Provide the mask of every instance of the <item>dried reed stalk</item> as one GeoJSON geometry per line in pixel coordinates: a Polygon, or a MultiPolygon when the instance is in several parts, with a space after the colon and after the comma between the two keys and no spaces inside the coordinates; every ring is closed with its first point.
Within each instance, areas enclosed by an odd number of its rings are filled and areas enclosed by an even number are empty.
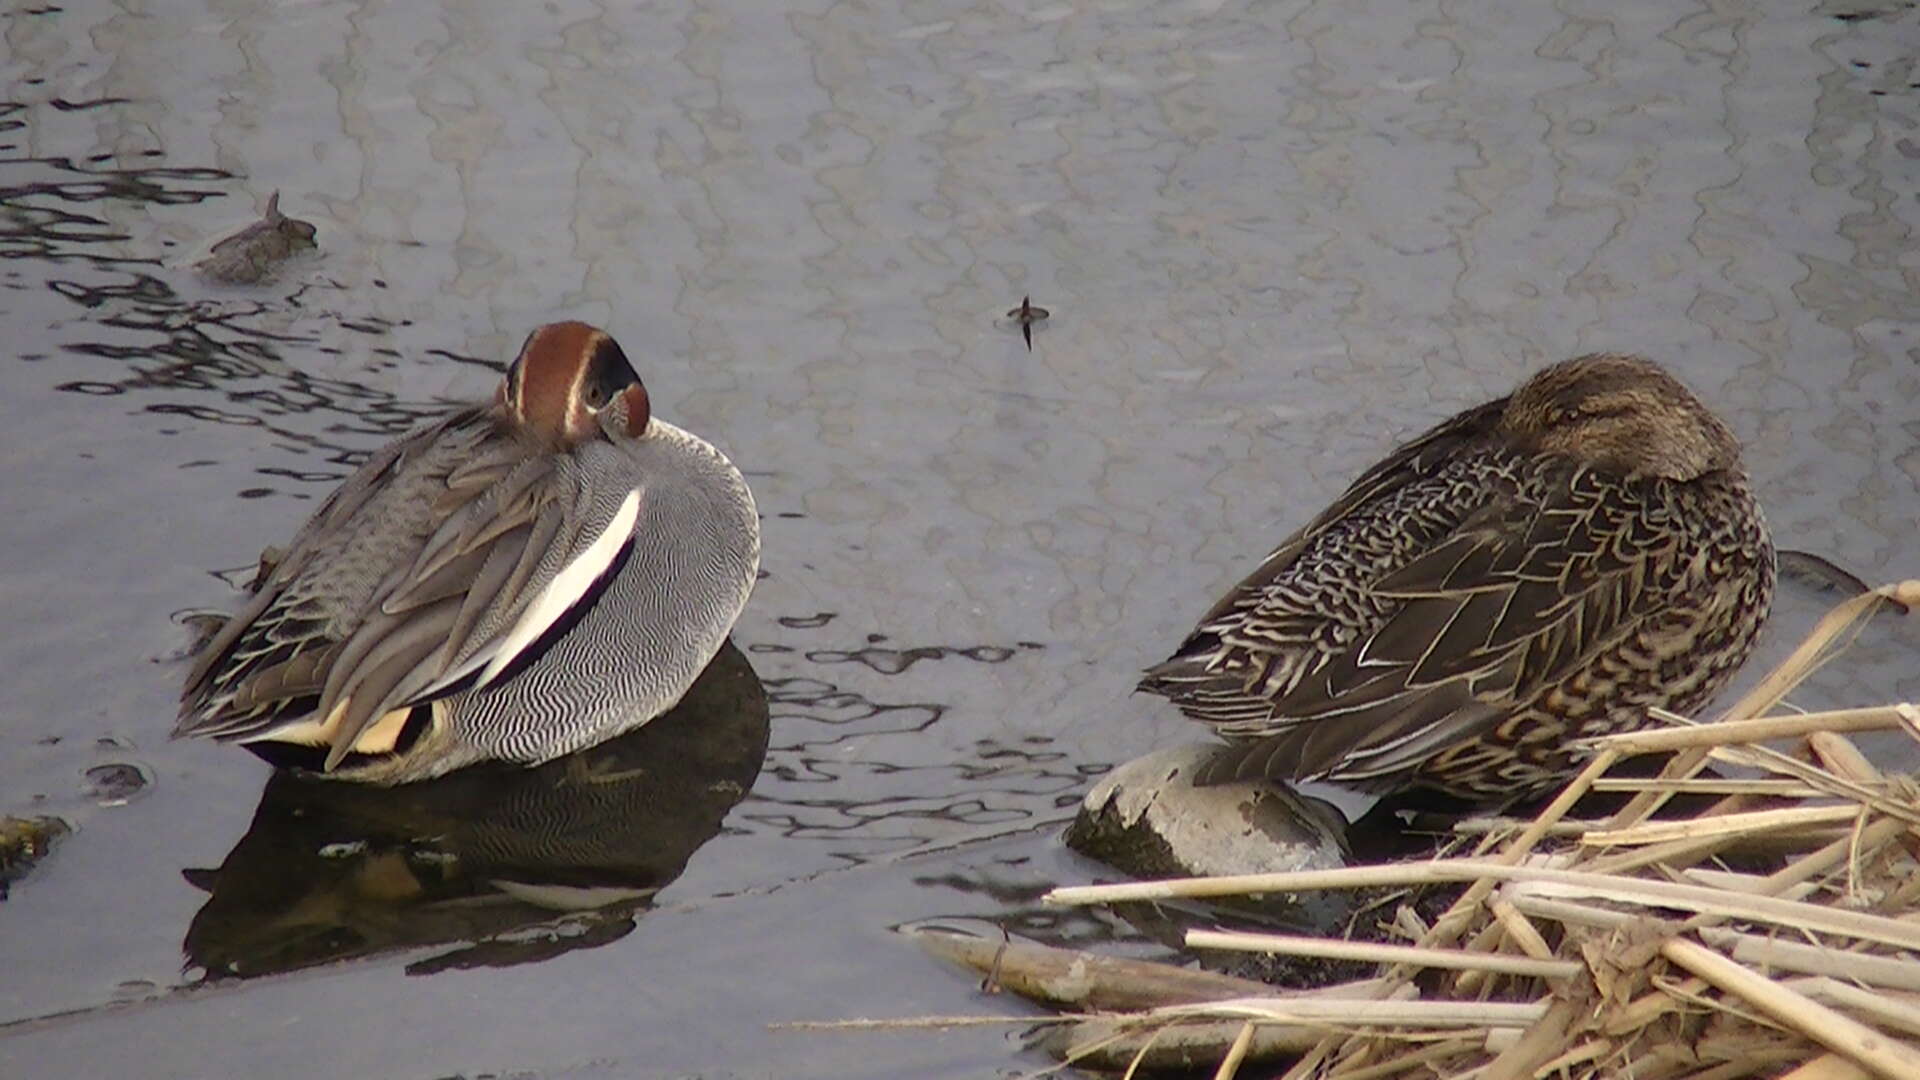
{"type": "Polygon", "coordinates": [[[1620,750],[1625,755],[1666,752],[1690,748],[1712,748],[1765,742],[1805,735],[1816,732],[1845,733],[1891,730],[1902,726],[1898,705],[1721,721],[1675,728],[1651,729],[1599,737],[1591,741],[1596,745],[1620,750]]]}
{"type": "Polygon", "coordinates": [[[1243,1024],[1233,1043],[1228,1050],[1215,1074],[1214,1080],[1233,1080],[1246,1057],[1256,1030],[1256,1024],[1250,1020],[1243,1024]]]}
{"type": "Polygon", "coordinates": [[[1355,942],[1305,936],[1190,930],[1184,939],[1187,947],[1222,949],[1325,958],[1399,963],[1432,968],[1485,971],[1556,978],[1572,977],[1585,969],[1578,962],[1547,960],[1465,951],[1355,942]]]}
{"type": "Polygon", "coordinates": [[[1893,1080],[1913,1080],[1920,1075],[1920,1048],[1898,1041],[1830,1009],[1700,945],[1675,938],[1662,947],[1662,955],[1718,987],[1753,1004],[1782,1023],[1810,1037],[1857,1064],[1893,1080]]]}
{"type": "Polygon", "coordinates": [[[1782,826],[1831,823],[1851,820],[1859,815],[1860,808],[1850,805],[1803,807],[1722,815],[1710,818],[1658,822],[1622,829],[1591,830],[1581,836],[1580,843],[1590,846],[1619,846],[1658,843],[1713,836],[1734,836],[1773,831],[1782,826]]]}
{"type": "Polygon", "coordinates": [[[1785,798],[1818,796],[1823,793],[1799,781],[1778,779],[1696,778],[1685,780],[1662,780],[1657,778],[1607,777],[1596,781],[1592,788],[1596,791],[1669,791],[1674,794],[1743,794],[1785,798]]]}
{"type": "Polygon", "coordinates": [[[1872,1080],[1872,1074],[1845,1058],[1832,1054],[1825,1054],[1806,1063],[1781,1076],[1778,1080],[1872,1080]]]}
{"type": "Polygon", "coordinates": [[[1254,997],[1165,1007],[1148,1012],[1150,1017],[1179,1017],[1252,1018],[1287,1023],[1351,1026],[1363,1024],[1414,1027],[1524,1026],[1537,1020],[1548,1011],[1548,1002],[1468,1002],[1415,1000],[1393,1001],[1290,997],[1254,997]]]}
{"type": "Polygon", "coordinates": [[[1596,897],[1652,907],[1673,907],[1777,923],[1818,932],[1838,933],[1920,950],[1920,925],[1860,912],[1703,887],[1535,866],[1512,866],[1488,860],[1462,859],[1324,870],[1181,879],[1052,890],[1042,898],[1048,903],[1067,905],[1117,901],[1212,897],[1335,888],[1451,882],[1515,882],[1524,885],[1513,894],[1596,897]]]}

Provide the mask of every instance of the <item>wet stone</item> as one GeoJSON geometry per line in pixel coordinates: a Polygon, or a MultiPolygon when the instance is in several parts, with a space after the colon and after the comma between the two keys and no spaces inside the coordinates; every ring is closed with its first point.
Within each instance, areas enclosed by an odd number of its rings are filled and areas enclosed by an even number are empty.
{"type": "Polygon", "coordinates": [[[1322,800],[1302,796],[1275,782],[1253,781],[1196,787],[1189,780],[1218,747],[1212,744],[1191,744],[1160,750],[1119,766],[1088,792],[1065,840],[1071,848],[1139,878],[1258,873],[1343,867],[1348,862],[1343,839],[1347,824],[1337,809],[1322,800]]]}
{"type": "Polygon", "coordinates": [[[88,797],[103,805],[119,805],[127,802],[147,788],[151,782],[143,767],[130,763],[118,762],[89,767],[83,774],[88,783],[88,797]]]}
{"type": "Polygon", "coordinates": [[[114,1002],[124,1003],[147,1000],[159,996],[161,990],[158,984],[149,979],[128,979],[115,985],[112,995],[114,1002]]]}

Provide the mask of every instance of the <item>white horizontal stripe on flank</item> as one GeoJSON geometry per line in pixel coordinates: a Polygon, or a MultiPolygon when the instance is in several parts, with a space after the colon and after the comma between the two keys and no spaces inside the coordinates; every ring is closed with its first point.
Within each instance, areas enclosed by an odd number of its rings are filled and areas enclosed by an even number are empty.
{"type": "Polygon", "coordinates": [[[638,515],[641,493],[636,489],[628,493],[617,512],[607,526],[575,560],[561,570],[527,609],[499,645],[474,686],[476,690],[486,686],[526,648],[534,642],[568,610],[608,568],[632,532],[638,515]]]}

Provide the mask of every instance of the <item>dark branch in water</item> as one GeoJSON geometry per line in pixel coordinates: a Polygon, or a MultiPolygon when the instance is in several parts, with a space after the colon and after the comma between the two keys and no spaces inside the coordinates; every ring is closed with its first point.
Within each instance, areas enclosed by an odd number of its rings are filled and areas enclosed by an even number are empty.
{"type": "MultiPolygon", "coordinates": [[[[1782,548],[1777,551],[1778,568],[1782,577],[1822,591],[1838,592],[1848,597],[1874,591],[1863,579],[1826,558],[1806,551],[1782,548]]],[[[1909,614],[1911,609],[1906,605],[1890,597],[1885,599],[1886,609],[1902,615],[1909,614]]]]}

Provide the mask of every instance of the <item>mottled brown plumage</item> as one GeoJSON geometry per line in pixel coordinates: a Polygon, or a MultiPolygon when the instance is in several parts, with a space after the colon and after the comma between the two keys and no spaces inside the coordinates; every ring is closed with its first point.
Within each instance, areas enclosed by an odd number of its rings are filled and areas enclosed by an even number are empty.
{"type": "Polygon", "coordinates": [[[1543,791],[1578,769],[1574,740],[1645,725],[1650,706],[1690,712],[1717,691],[1744,660],[1770,607],[1775,570],[1774,550],[1729,429],[1662,368],[1637,356],[1591,355],[1548,367],[1506,397],[1466,410],[1393,452],[1219,601],[1171,658],[1147,671],[1139,687],[1170,698],[1190,717],[1213,725],[1230,742],[1199,782],[1244,778],[1325,779],[1372,791],[1424,787],[1487,803],[1543,791]]]}

